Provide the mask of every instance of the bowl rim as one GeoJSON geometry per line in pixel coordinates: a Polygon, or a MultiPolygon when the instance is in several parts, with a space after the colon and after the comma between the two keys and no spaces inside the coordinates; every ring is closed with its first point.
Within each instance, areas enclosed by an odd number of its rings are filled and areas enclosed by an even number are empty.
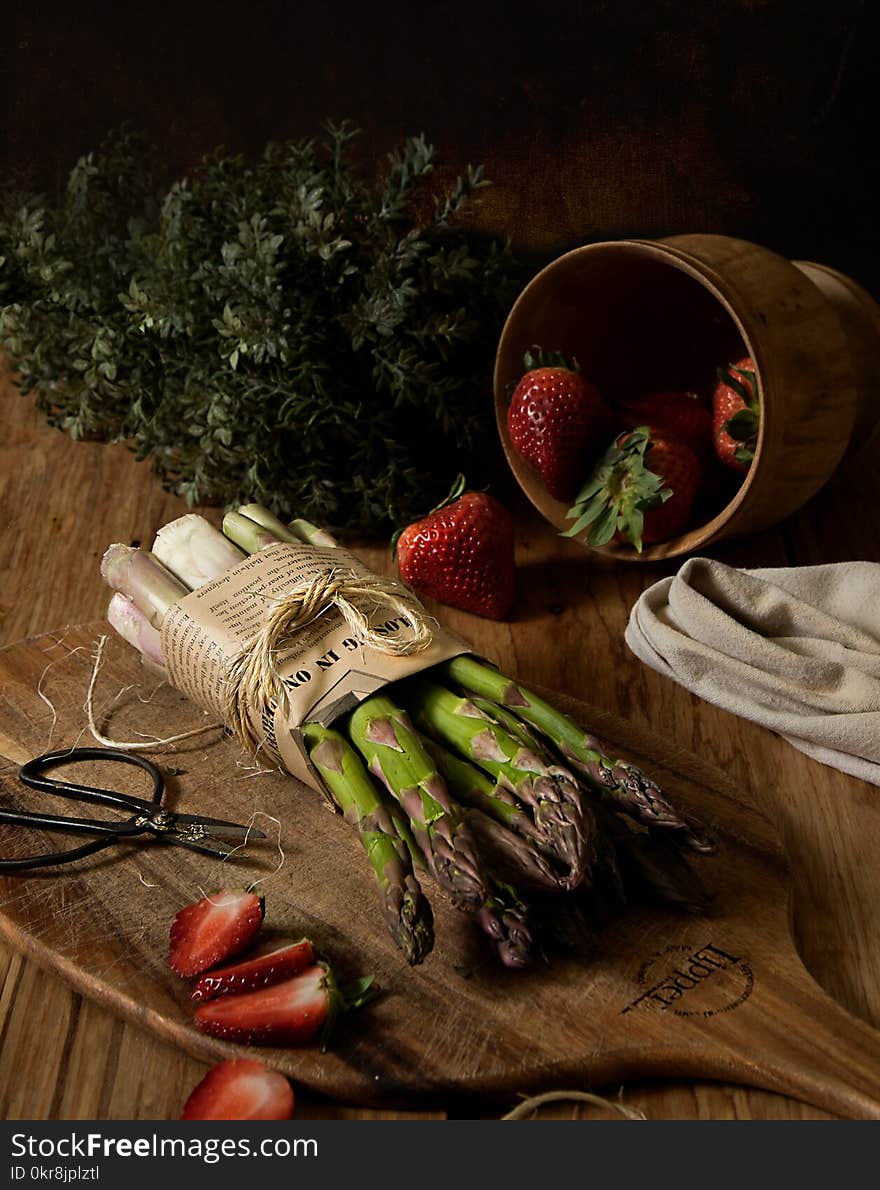
{"type": "MultiPolygon", "coordinates": [[[[497,426],[508,463],[519,485],[534,506],[560,533],[565,527],[568,505],[554,499],[542,488],[543,504],[538,504],[529,488],[540,483],[537,473],[516,451],[509,439],[506,414],[508,403],[500,374],[502,355],[514,321],[536,287],[555,271],[578,258],[610,250],[633,256],[652,259],[686,274],[703,286],[721,305],[740,333],[748,356],[752,359],[760,393],[764,391],[761,352],[755,348],[756,335],[737,309],[735,294],[711,266],[677,247],[661,241],[629,238],[591,243],[573,248],[553,259],[531,278],[519,293],[506,318],[497,346],[493,374],[497,426]]],[[[612,543],[596,547],[585,540],[585,531],[571,539],[591,551],[623,561],[648,562],[689,553],[718,539],[722,530],[742,505],[754,480],[761,458],[767,423],[767,406],[762,402],[755,456],[735,494],[713,518],[666,541],[646,545],[640,554],[633,546],[612,543]]]]}

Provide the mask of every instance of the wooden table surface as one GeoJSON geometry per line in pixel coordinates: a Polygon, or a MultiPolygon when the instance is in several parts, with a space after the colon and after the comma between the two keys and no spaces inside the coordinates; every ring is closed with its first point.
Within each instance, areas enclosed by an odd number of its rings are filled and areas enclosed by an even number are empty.
{"type": "MultiPolygon", "coordinates": [[[[763,787],[767,813],[777,823],[788,851],[793,875],[793,922],[800,953],[814,977],[848,1009],[880,1026],[880,923],[877,856],[880,843],[880,791],[809,761],[795,784],[785,781],[793,750],[776,736],[714,708],[642,666],[627,652],[622,635],[630,607],[643,589],[676,566],[614,566],[557,537],[512,489],[504,492],[518,523],[519,601],[512,621],[498,624],[443,610],[444,621],[505,667],[514,667],[524,680],[568,692],[653,727],[681,746],[709,755],[733,774],[763,787]]],[[[46,426],[31,404],[4,381],[0,386],[0,645],[63,625],[101,618],[108,598],[97,570],[104,547],[114,540],[149,543],[158,526],[185,511],[124,448],[74,442],[46,426]]],[[[174,1119],[206,1066],[89,1002],[6,946],[0,946],[0,1114],[15,1119],[174,1119]]],[[[880,516],[875,505],[879,444],[780,529],[708,552],[737,566],[786,565],[857,559],[880,560],[880,516]]],[[[646,1083],[593,1089],[641,1110],[650,1118],[830,1118],[820,1111],[771,1094],[719,1084],[646,1083]]],[[[316,1118],[398,1116],[406,1113],[364,1111],[302,1097],[299,1114],[316,1118]]],[[[544,1109],[546,1115],[598,1118],[612,1114],[603,1109],[563,1106],[544,1109]]],[[[388,566],[387,551],[374,547],[358,552],[374,566],[388,566]]],[[[444,1114],[456,1119],[462,1112],[452,1102],[444,1114]]]]}

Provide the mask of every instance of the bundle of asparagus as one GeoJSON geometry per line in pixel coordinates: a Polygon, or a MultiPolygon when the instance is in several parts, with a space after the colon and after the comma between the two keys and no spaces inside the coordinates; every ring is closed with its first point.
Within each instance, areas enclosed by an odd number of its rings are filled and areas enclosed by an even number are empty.
{"type": "MultiPolygon", "coordinates": [[[[313,768],[345,819],[357,832],[376,878],[389,931],[410,964],[420,963],[433,946],[433,914],[420,882],[426,876],[491,938],[504,965],[517,969],[529,964],[538,943],[533,926],[550,894],[574,894],[554,901],[571,903],[577,920],[611,899],[644,898],[692,911],[705,907],[706,893],[683,852],[709,850],[707,839],[676,811],[652,780],[539,696],[472,655],[464,653],[370,696],[331,727],[307,721],[300,732],[313,768]]],[[[108,610],[108,622],[154,666],[164,667],[161,627],[169,609],[187,594],[243,562],[246,556],[282,542],[337,547],[330,535],[301,519],[286,526],[261,506],[250,504],[226,515],[222,533],[193,513],[161,528],[150,551],[117,544],[109,547],[102,562],[102,575],[114,592],[108,610]]]]}

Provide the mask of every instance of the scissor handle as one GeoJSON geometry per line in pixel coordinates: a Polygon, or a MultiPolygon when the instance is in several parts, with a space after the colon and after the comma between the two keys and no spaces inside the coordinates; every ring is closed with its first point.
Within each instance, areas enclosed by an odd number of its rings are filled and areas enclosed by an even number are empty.
{"type": "Polygon", "coordinates": [[[0,809],[0,824],[23,825],[33,829],[58,830],[69,833],[99,836],[110,836],[115,839],[140,834],[149,829],[150,823],[146,816],[140,815],[124,820],[92,819],[75,819],[67,817],[22,810],[8,810],[0,809]]]}
{"type": "Polygon", "coordinates": [[[110,806],[140,814],[149,812],[161,802],[165,782],[158,767],[145,757],[117,750],[85,747],[76,749],[66,749],[50,752],[26,762],[19,771],[19,779],[29,787],[49,794],[100,805],[110,806]],[[148,773],[153,783],[153,793],[150,801],[111,790],[44,776],[47,770],[63,765],[89,760],[119,762],[135,766],[148,773]]]}
{"type": "Polygon", "coordinates": [[[118,841],[118,836],[108,836],[66,851],[43,854],[44,855],[7,859],[0,859],[0,872],[18,872],[30,869],[38,869],[67,863],[95,853],[111,846],[118,841]]]}

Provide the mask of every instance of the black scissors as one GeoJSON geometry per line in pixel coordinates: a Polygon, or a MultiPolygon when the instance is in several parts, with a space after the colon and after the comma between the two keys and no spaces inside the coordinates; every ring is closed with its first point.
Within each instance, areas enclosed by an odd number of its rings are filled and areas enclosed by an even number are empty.
{"type": "Polygon", "coordinates": [[[161,804],[164,788],[163,777],[158,767],[143,757],[113,749],[81,748],[51,752],[27,762],[19,771],[19,779],[28,787],[57,796],[128,811],[131,816],[123,820],[83,819],[19,810],[0,810],[0,822],[97,836],[94,841],[67,850],[36,856],[0,860],[0,871],[19,871],[63,864],[94,853],[121,841],[149,835],[218,858],[226,858],[231,851],[206,845],[205,840],[221,839],[265,839],[265,834],[255,828],[199,815],[179,814],[165,810],[161,804]],[[43,775],[56,766],[90,760],[117,762],[133,765],[148,773],[153,783],[153,796],[148,800],[111,790],[97,788],[43,775]]]}

